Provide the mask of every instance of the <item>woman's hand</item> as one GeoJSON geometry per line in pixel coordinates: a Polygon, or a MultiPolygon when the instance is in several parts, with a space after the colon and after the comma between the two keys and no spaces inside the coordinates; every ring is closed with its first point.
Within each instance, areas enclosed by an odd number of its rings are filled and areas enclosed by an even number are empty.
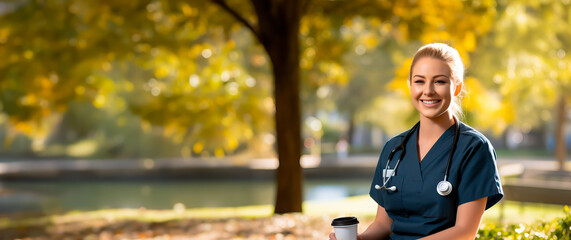
{"type": "MultiPolygon", "coordinates": [[[[377,209],[377,213],[374,222],[370,224],[368,228],[363,232],[357,236],[357,240],[363,240],[363,236],[366,239],[389,239],[389,235],[391,234],[391,226],[393,221],[388,215],[386,211],[382,206],[378,205],[377,209]]],[[[329,235],[329,239],[333,240],[337,240],[337,239],[333,231],[329,235]]]]}
{"type": "Polygon", "coordinates": [[[337,240],[334,232],[331,232],[329,235],[329,240],[337,240]]]}

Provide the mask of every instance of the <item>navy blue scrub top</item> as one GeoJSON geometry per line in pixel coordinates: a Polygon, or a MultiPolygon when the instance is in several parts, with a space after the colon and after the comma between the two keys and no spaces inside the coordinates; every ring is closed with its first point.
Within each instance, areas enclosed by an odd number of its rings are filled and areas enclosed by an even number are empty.
{"type": "MultiPolygon", "coordinates": [[[[386,143],[380,156],[370,191],[370,196],[381,206],[385,209],[389,217],[393,219],[391,239],[415,239],[435,233],[451,227],[455,225],[457,209],[459,205],[482,198],[487,196],[486,210],[497,203],[503,196],[503,192],[496,164],[496,156],[495,151],[485,136],[472,128],[460,122],[458,141],[450,167],[448,180],[453,186],[452,192],[447,196],[440,196],[436,190],[437,183],[443,180],[446,166],[453,142],[455,129],[454,125],[445,131],[425,156],[420,163],[418,159],[417,139],[418,129],[413,133],[406,143],[406,152],[394,175],[387,184],[386,187],[396,186],[398,191],[392,192],[385,189],[378,190],[373,187],[376,185],[383,186],[382,172],[386,165],[390,151],[400,145],[408,131],[393,138],[386,143]]],[[[393,170],[401,152],[397,151],[390,162],[389,168],[393,170]]]]}

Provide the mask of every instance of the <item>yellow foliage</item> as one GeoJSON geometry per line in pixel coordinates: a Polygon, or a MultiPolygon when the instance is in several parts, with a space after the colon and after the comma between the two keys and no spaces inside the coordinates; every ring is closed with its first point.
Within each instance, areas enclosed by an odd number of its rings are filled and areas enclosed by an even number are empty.
{"type": "MultiPolygon", "coordinates": [[[[136,45],[135,45],[134,49],[139,52],[143,52],[146,53],[150,51],[151,49],[151,45],[149,44],[144,43],[140,43],[136,45]]],[[[188,57],[192,57],[194,56],[190,56],[188,57]]]]}
{"type": "Polygon", "coordinates": [[[193,152],[196,154],[198,154],[202,152],[204,148],[204,144],[200,141],[196,143],[193,146],[193,152]]]}
{"type": "Polygon", "coordinates": [[[170,68],[166,65],[161,65],[163,66],[159,66],[154,69],[154,74],[156,78],[163,78],[169,75],[170,71],[170,68]]]}
{"type": "Polygon", "coordinates": [[[310,30],[309,21],[301,21],[301,23],[299,29],[300,35],[306,36],[307,35],[308,35],[310,30]]]}
{"type": "Polygon", "coordinates": [[[38,104],[38,100],[35,94],[31,93],[28,93],[27,95],[20,99],[20,103],[25,106],[31,106],[36,105],[38,104]]]}
{"type": "Polygon", "coordinates": [[[94,99],[93,104],[96,108],[102,108],[105,104],[107,100],[107,97],[104,95],[100,94],[94,99]]]}
{"type": "Polygon", "coordinates": [[[214,153],[215,157],[220,158],[224,157],[225,154],[223,149],[221,148],[223,147],[218,147],[216,148],[214,153]]]}
{"type": "Polygon", "coordinates": [[[409,40],[409,29],[408,24],[407,24],[404,22],[400,22],[398,26],[399,34],[398,36],[397,34],[397,40],[401,41],[399,42],[404,42],[409,40]]]}
{"type": "Polygon", "coordinates": [[[23,55],[25,59],[30,60],[34,57],[34,52],[30,50],[26,50],[23,55]]]}
{"type": "Polygon", "coordinates": [[[379,43],[379,39],[380,40],[376,35],[372,33],[367,33],[369,34],[365,34],[360,37],[360,42],[362,42],[365,46],[368,49],[372,49],[376,47],[379,43]]]}
{"type": "Polygon", "coordinates": [[[396,94],[392,92],[383,96],[375,98],[373,102],[357,113],[356,119],[359,121],[370,122],[383,128],[388,135],[395,135],[403,131],[410,126],[410,122],[407,121],[411,115],[417,113],[408,95],[396,94]]]}
{"type": "Polygon", "coordinates": [[[33,127],[31,124],[32,123],[27,122],[17,121],[15,125],[15,127],[17,130],[29,135],[32,134],[34,128],[33,127]]]}
{"type": "Polygon", "coordinates": [[[311,61],[305,58],[301,58],[303,59],[300,59],[300,68],[304,70],[308,70],[312,68],[313,66],[313,61],[311,61]]]}
{"type": "Polygon", "coordinates": [[[231,125],[234,118],[233,116],[226,116],[222,118],[221,123],[224,127],[229,127],[231,125]]]}
{"type": "Polygon", "coordinates": [[[84,95],[85,93],[85,87],[83,86],[77,86],[74,91],[75,91],[76,94],[80,96],[84,95]]]}
{"type": "Polygon", "coordinates": [[[249,126],[245,126],[245,129],[243,129],[244,138],[247,140],[248,140],[252,139],[253,135],[253,131],[252,130],[249,126]]]}
{"type": "Polygon", "coordinates": [[[101,69],[106,72],[109,72],[112,68],[111,64],[108,62],[103,62],[101,66],[101,69]]]}
{"type": "Polygon", "coordinates": [[[408,95],[409,91],[409,87],[407,81],[403,79],[398,79],[396,78],[392,80],[387,86],[388,89],[396,92],[403,96],[408,95]]]}
{"type": "Polygon", "coordinates": [[[191,17],[195,16],[198,12],[198,10],[193,8],[186,3],[181,3],[181,9],[184,15],[187,16],[191,17]]]}
{"type": "Polygon", "coordinates": [[[233,150],[237,148],[239,144],[238,140],[234,137],[231,135],[227,136],[226,137],[226,143],[227,147],[229,150],[233,150]]]}
{"type": "Polygon", "coordinates": [[[236,45],[236,44],[234,40],[230,40],[226,42],[226,46],[227,50],[235,49],[236,45]]]}
{"type": "Polygon", "coordinates": [[[443,42],[452,44],[461,54],[465,60],[465,65],[469,64],[468,54],[462,54],[462,52],[470,52],[474,51],[477,44],[477,36],[485,34],[493,26],[495,14],[495,3],[488,1],[481,2],[478,7],[484,10],[472,11],[464,7],[464,1],[456,0],[450,1],[419,1],[418,7],[422,13],[421,17],[425,25],[420,40],[425,43],[436,42],[443,42]]]}
{"type": "Polygon", "coordinates": [[[48,78],[44,76],[37,76],[35,80],[36,83],[41,89],[51,91],[51,89],[53,86],[53,82],[48,78]]]}
{"type": "Polygon", "coordinates": [[[67,111],[68,107],[67,105],[60,104],[55,106],[55,110],[60,113],[62,113],[66,111],[67,111]]]}
{"type": "Polygon", "coordinates": [[[468,90],[467,96],[463,99],[462,104],[465,110],[472,113],[473,119],[472,117],[473,124],[482,128],[492,130],[495,135],[500,134],[504,131],[506,126],[514,121],[514,115],[513,108],[508,107],[497,95],[493,95],[483,86],[482,86],[478,80],[472,77],[468,77],[465,81],[465,85],[468,90]]]}
{"type": "Polygon", "coordinates": [[[382,23],[381,19],[380,19],[377,17],[371,17],[369,21],[370,21],[371,26],[375,28],[379,27],[382,23]]]}
{"type": "Polygon", "coordinates": [[[347,84],[348,80],[348,75],[344,67],[339,64],[335,62],[320,62],[319,67],[320,71],[325,73],[327,77],[321,78],[320,77],[318,85],[323,85],[337,83],[341,85],[343,85],[347,84]]]}
{"type": "Polygon", "coordinates": [[[163,130],[163,136],[167,137],[167,138],[172,136],[173,134],[177,132],[177,125],[175,124],[169,124],[165,126],[163,130]]]}
{"type": "Polygon", "coordinates": [[[124,81],[123,84],[123,90],[125,90],[127,92],[132,92],[134,89],[134,84],[132,82],[128,81],[124,81]]]}
{"type": "Polygon", "coordinates": [[[51,109],[47,108],[41,108],[41,110],[40,114],[42,117],[46,117],[50,115],[52,113],[51,109]]]}
{"type": "Polygon", "coordinates": [[[5,43],[10,35],[10,29],[5,27],[5,28],[0,29],[0,43],[5,43]]]}
{"type": "MultiPolygon", "coordinates": [[[[421,10],[422,9],[417,6],[416,1],[412,1],[405,0],[401,1],[395,1],[393,8],[393,13],[397,16],[405,20],[410,20],[415,18],[421,14],[421,10]]],[[[426,2],[424,1],[419,1],[422,2],[426,2]]]]}
{"type": "Polygon", "coordinates": [[[380,28],[382,33],[385,34],[387,34],[391,32],[393,28],[392,25],[393,24],[387,23],[383,23],[380,28]]]}
{"type": "Polygon", "coordinates": [[[202,44],[194,44],[190,49],[188,53],[188,57],[191,58],[195,58],[201,55],[202,51],[209,46],[202,44]]]}
{"type": "Polygon", "coordinates": [[[391,91],[394,91],[404,96],[408,96],[409,94],[409,87],[408,80],[410,69],[410,67],[412,63],[412,57],[411,57],[407,59],[406,59],[401,66],[402,67],[397,68],[396,72],[395,73],[395,78],[387,85],[387,89],[391,91]]]}

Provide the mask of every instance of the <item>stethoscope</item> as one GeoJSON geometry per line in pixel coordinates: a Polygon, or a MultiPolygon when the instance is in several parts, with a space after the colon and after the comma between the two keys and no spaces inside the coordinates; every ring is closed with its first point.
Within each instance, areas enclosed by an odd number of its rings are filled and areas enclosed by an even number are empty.
{"type": "MultiPolygon", "coordinates": [[[[397,190],[396,186],[387,187],[386,185],[395,174],[398,167],[406,151],[405,146],[408,140],[414,131],[419,127],[420,121],[413,126],[405,136],[403,140],[400,145],[395,148],[390,152],[386,165],[383,176],[383,186],[375,185],[375,189],[379,190],[384,189],[393,192],[397,190]],[[389,164],[395,153],[400,150],[401,152],[394,168],[389,173],[389,164]]],[[[445,172],[444,179],[438,183],[436,189],[438,193],[442,196],[446,196],[451,193],[453,188],[451,183],[447,181],[449,170],[450,164],[457,144],[459,131],[459,125],[458,120],[454,116],[455,124],[455,131],[453,143],[449,156],[445,172]]]]}

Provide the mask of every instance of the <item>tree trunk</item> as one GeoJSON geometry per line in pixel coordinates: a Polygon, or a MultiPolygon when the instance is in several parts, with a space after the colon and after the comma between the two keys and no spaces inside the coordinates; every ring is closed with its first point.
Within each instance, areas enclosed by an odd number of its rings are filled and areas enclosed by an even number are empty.
{"type": "Polygon", "coordinates": [[[274,91],[276,111],[275,115],[276,121],[277,145],[277,150],[279,162],[279,166],[276,173],[277,192],[276,196],[275,213],[302,212],[302,188],[303,178],[302,169],[300,164],[301,150],[301,113],[299,95],[299,73],[297,48],[291,48],[283,47],[280,51],[284,58],[275,58],[274,63],[275,89],[274,91]]]}
{"type": "Polygon", "coordinates": [[[240,22],[249,28],[263,46],[270,58],[274,77],[274,94],[276,113],[275,111],[277,142],[277,148],[279,164],[276,174],[277,192],[276,196],[275,213],[302,212],[302,188],[303,176],[300,162],[301,152],[301,114],[299,94],[300,82],[300,71],[299,62],[300,54],[298,34],[301,18],[309,0],[291,0],[287,1],[279,0],[251,0],[257,17],[257,25],[252,24],[227,4],[225,0],[211,0],[232,15],[240,22]]]}
{"type": "Polygon", "coordinates": [[[557,113],[555,133],[555,142],[556,146],[555,147],[556,157],[558,164],[560,170],[564,170],[565,159],[566,151],[565,134],[566,116],[566,102],[565,93],[562,92],[557,104],[557,113]]]}
{"type": "Polygon", "coordinates": [[[302,212],[302,205],[303,175],[300,162],[301,152],[301,113],[299,93],[300,86],[299,47],[299,26],[305,1],[277,1],[253,0],[258,17],[259,29],[259,37],[271,60],[274,79],[275,114],[277,139],[277,151],[279,162],[279,166],[276,173],[276,194],[275,213],[302,212]]]}
{"type": "Polygon", "coordinates": [[[297,34],[293,36],[274,37],[275,43],[271,49],[273,53],[272,61],[274,65],[273,69],[275,80],[274,90],[276,113],[275,111],[277,142],[277,148],[279,164],[276,174],[277,189],[275,213],[301,212],[302,200],[302,184],[303,180],[302,169],[300,164],[301,148],[301,114],[299,94],[299,57],[297,45],[297,34]]]}

